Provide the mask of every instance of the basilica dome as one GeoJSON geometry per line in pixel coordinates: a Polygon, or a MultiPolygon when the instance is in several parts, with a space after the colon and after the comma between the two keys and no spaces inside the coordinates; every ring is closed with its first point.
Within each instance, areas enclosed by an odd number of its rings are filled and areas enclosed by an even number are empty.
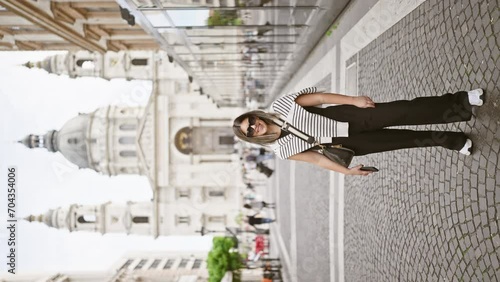
{"type": "Polygon", "coordinates": [[[87,141],[86,134],[87,134],[90,118],[88,114],[81,114],[67,121],[62,128],[55,135],[56,143],[55,141],[56,148],[64,157],[81,168],[89,168],[87,141]]]}

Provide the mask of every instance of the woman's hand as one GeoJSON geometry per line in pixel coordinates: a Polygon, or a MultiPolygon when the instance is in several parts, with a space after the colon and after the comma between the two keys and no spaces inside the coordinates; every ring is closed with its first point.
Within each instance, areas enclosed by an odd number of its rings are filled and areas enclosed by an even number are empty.
{"type": "Polygon", "coordinates": [[[330,160],[323,155],[317,152],[311,151],[307,151],[292,156],[287,159],[293,160],[307,162],[329,170],[338,172],[347,175],[360,175],[367,176],[373,172],[367,171],[363,171],[359,169],[363,167],[363,165],[359,165],[351,168],[347,168],[341,165],[330,160]]]}
{"type": "Polygon", "coordinates": [[[345,174],[350,175],[361,175],[366,176],[372,173],[371,171],[364,171],[360,170],[363,166],[364,165],[360,165],[350,168],[348,173],[345,174]]]}
{"type": "Polygon", "coordinates": [[[360,96],[356,97],[352,97],[354,98],[354,102],[353,105],[360,108],[373,108],[375,107],[375,103],[372,100],[372,99],[366,96],[360,96]]]}

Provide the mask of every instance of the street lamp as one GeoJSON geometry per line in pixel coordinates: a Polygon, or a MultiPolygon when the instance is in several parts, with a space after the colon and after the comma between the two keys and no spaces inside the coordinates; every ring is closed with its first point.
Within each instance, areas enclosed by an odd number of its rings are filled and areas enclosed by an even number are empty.
{"type": "Polygon", "coordinates": [[[203,236],[207,234],[214,233],[220,233],[227,232],[233,236],[235,237],[239,234],[244,233],[251,233],[256,234],[269,235],[269,229],[256,229],[255,231],[247,230],[242,230],[241,228],[233,227],[225,227],[225,231],[209,230],[202,226],[200,230],[195,231],[196,233],[200,233],[202,237],[203,236]]]}
{"type": "Polygon", "coordinates": [[[196,233],[200,233],[201,235],[202,236],[203,236],[209,233],[213,233],[212,232],[211,230],[207,230],[203,225],[200,230],[195,231],[196,233]]]}
{"type": "Polygon", "coordinates": [[[200,230],[195,231],[196,233],[200,233],[201,235],[202,236],[203,236],[210,233],[216,233],[225,232],[223,231],[210,230],[206,229],[203,225],[200,230]]]}

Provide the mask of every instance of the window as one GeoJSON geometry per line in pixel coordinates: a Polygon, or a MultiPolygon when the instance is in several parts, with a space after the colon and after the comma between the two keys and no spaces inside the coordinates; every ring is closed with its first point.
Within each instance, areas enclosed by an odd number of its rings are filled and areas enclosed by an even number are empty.
{"type": "Polygon", "coordinates": [[[123,124],[119,126],[119,129],[125,131],[131,131],[136,130],[136,125],[134,124],[123,124]]]}
{"type": "Polygon", "coordinates": [[[189,199],[190,197],[191,191],[189,190],[177,190],[177,198],[182,198],[189,199]]]}
{"type": "Polygon", "coordinates": [[[127,137],[120,137],[119,139],[119,143],[122,144],[135,144],[135,137],[129,136],[125,136],[127,137]]]}
{"type": "Polygon", "coordinates": [[[186,266],[189,261],[189,259],[182,259],[178,267],[179,268],[186,268],[186,266]]]}
{"type": "Polygon", "coordinates": [[[195,259],[195,260],[193,264],[192,269],[197,269],[201,268],[202,260],[200,259],[195,259]]]}
{"type": "Polygon", "coordinates": [[[222,145],[231,145],[235,144],[235,141],[234,136],[219,136],[219,144],[222,145]]]}
{"type": "Polygon", "coordinates": [[[220,190],[218,191],[209,191],[208,193],[209,197],[225,197],[225,191],[220,190]]]}
{"type": "Polygon", "coordinates": [[[137,66],[144,66],[148,65],[148,59],[140,58],[142,59],[134,59],[131,61],[132,65],[137,66]]]}
{"type": "Polygon", "coordinates": [[[149,217],[143,216],[134,216],[132,220],[133,223],[149,223],[149,217]]]}
{"type": "Polygon", "coordinates": [[[68,138],[67,140],[68,144],[77,144],[78,142],[78,138],[68,138]]]}
{"type": "Polygon", "coordinates": [[[80,59],[76,61],[76,65],[79,67],[86,68],[92,68],[94,67],[94,63],[93,60],[89,59],[80,59]]]}
{"type": "Polygon", "coordinates": [[[172,268],[173,265],[175,261],[174,259],[168,259],[166,263],[163,268],[164,269],[168,269],[172,268]]]}
{"type": "Polygon", "coordinates": [[[96,221],[96,216],[94,215],[83,215],[78,217],[77,221],[80,223],[86,224],[87,223],[95,223],[96,221]]]}
{"type": "Polygon", "coordinates": [[[140,269],[146,264],[147,260],[148,259],[142,259],[137,266],[135,266],[134,270],[140,269]]]}
{"type": "Polygon", "coordinates": [[[119,155],[122,157],[136,157],[136,153],[135,151],[127,150],[125,151],[120,151],[119,155]]]}
{"type": "Polygon", "coordinates": [[[205,61],[203,62],[206,67],[214,67],[216,65],[215,61],[205,61]]]}
{"type": "Polygon", "coordinates": [[[161,261],[161,259],[155,259],[149,268],[149,269],[153,269],[157,268],[159,264],[161,261]]]}
{"type": "Polygon", "coordinates": [[[225,216],[208,216],[208,222],[213,223],[225,223],[225,216]]]}
{"type": "Polygon", "coordinates": [[[179,224],[188,224],[189,226],[190,222],[190,217],[188,216],[177,216],[176,219],[176,223],[179,224]]]}
{"type": "Polygon", "coordinates": [[[120,270],[123,269],[128,268],[128,267],[133,261],[132,259],[128,259],[121,267],[120,270]]]}

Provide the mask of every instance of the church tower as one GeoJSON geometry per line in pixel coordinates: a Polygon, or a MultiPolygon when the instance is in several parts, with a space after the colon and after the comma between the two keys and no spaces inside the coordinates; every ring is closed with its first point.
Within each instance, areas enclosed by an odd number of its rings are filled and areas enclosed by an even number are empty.
{"type": "Polygon", "coordinates": [[[235,219],[239,214],[239,210],[235,207],[231,208],[231,203],[225,203],[224,196],[234,201],[237,196],[235,191],[222,191],[216,194],[212,191],[206,191],[208,189],[194,189],[190,190],[173,188],[161,191],[162,195],[156,200],[149,202],[136,202],[130,201],[125,204],[108,202],[98,205],[84,205],[74,204],[67,207],[60,207],[52,209],[41,215],[30,215],[24,219],[30,222],[40,222],[50,227],[73,232],[82,231],[104,233],[116,233],[154,236],[152,237],[175,235],[194,235],[204,229],[211,230],[224,233],[227,226],[236,227],[235,219]],[[207,192],[207,195],[202,195],[207,192]]]}
{"type": "Polygon", "coordinates": [[[60,75],[67,75],[72,78],[83,77],[100,77],[108,80],[118,78],[148,80],[153,80],[153,69],[154,61],[160,58],[168,58],[165,52],[147,51],[142,51],[136,50],[134,51],[123,51],[115,52],[109,51],[105,53],[101,53],[85,51],[73,51],[48,57],[42,61],[36,62],[27,62],[24,66],[31,68],[38,68],[43,69],[49,73],[60,75]]]}
{"type": "Polygon", "coordinates": [[[100,205],[82,205],[74,204],[66,208],[51,209],[44,214],[36,216],[31,215],[24,219],[30,222],[37,221],[46,224],[47,226],[59,229],[66,229],[72,232],[79,231],[98,232],[103,234],[108,233],[121,233],[143,235],[152,235],[152,202],[129,202],[125,205],[115,204],[108,202],[100,205]]]}

